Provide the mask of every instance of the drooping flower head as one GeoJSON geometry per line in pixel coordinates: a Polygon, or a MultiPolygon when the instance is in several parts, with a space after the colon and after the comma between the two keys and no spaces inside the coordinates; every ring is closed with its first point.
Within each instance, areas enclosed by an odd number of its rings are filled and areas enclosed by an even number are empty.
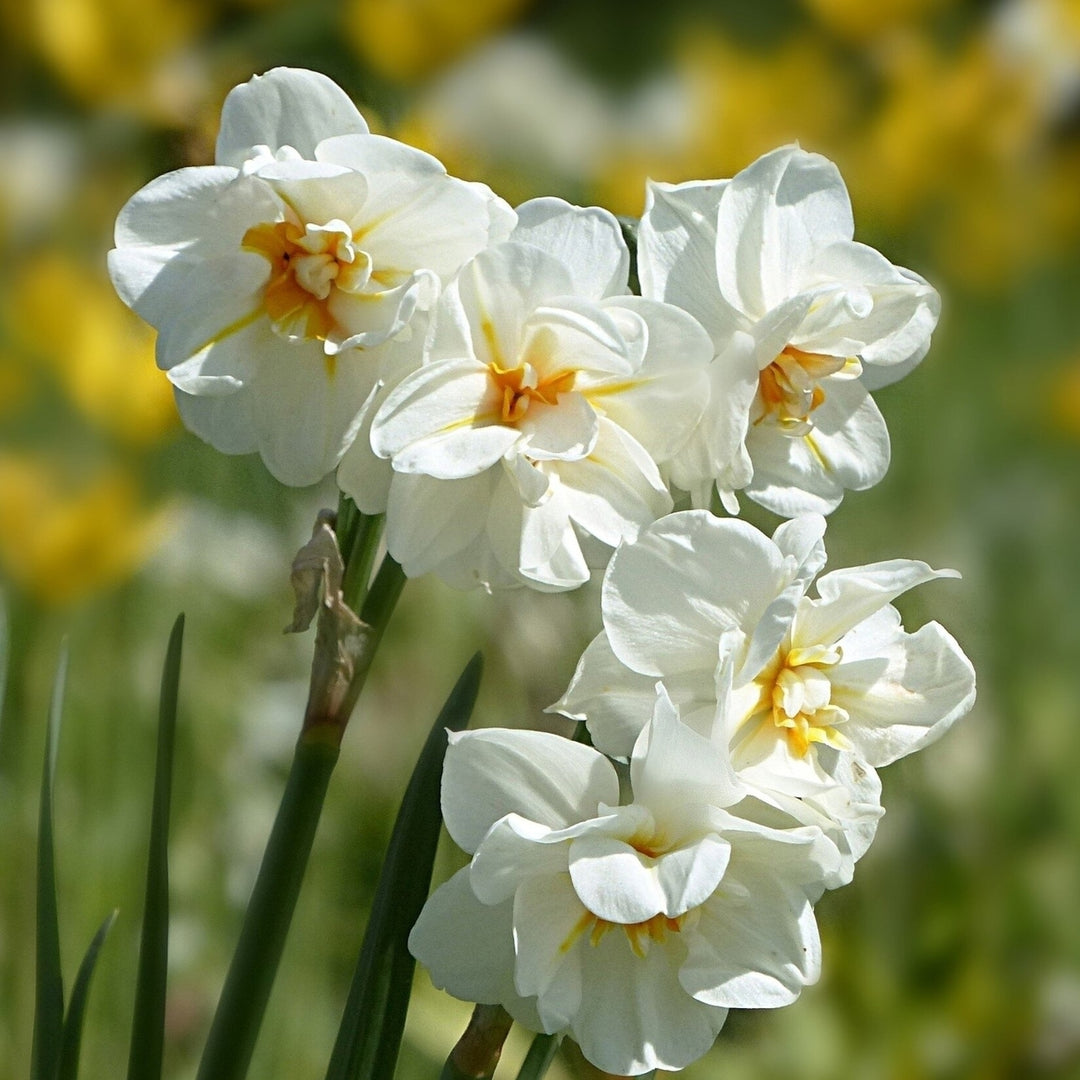
{"type": "Polygon", "coordinates": [[[651,715],[654,684],[660,679],[692,727],[725,740],[739,778],[753,796],[801,821],[822,825],[847,851],[844,878],[870,842],[878,816],[880,787],[873,770],[933,742],[973,705],[975,686],[972,666],[953,638],[936,621],[907,633],[891,600],[918,583],[959,575],[912,560],[895,560],[834,571],[817,578],[817,598],[807,588],[824,565],[823,518],[809,514],[783,524],[771,539],[743,521],[717,518],[704,511],[687,511],[659,520],[614,554],[601,591],[604,631],[586,648],[567,693],[553,708],[587,723],[596,746],[611,755],[627,757],[651,715]]]}
{"type": "Polygon", "coordinates": [[[121,211],[109,263],[114,283],[123,300],[159,331],[157,357],[177,391],[177,403],[187,426],[223,452],[259,452],[272,474],[288,484],[311,484],[333,469],[352,439],[391,345],[399,362],[418,361],[424,334],[412,333],[415,318],[434,304],[444,281],[488,243],[506,238],[515,215],[485,187],[452,179],[434,157],[370,132],[360,113],[334,82],[314,72],[279,68],[234,89],[226,99],[214,166],[187,168],[160,177],[138,192],[121,211]],[[399,345],[412,337],[413,345],[402,358],[399,345]]]}
{"type": "Polygon", "coordinates": [[[432,570],[455,585],[495,587],[524,584],[541,589],[572,589],[590,577],[582,543],[587,537],[612,547],[672,508],[672,500],[658,466],[678,452],[707,405],[708,337],[691,317],[672,306],[627,295],[628,253],[615,219],[604,211],[541,198],[518,208],[519,223],[509,241],[484,251],[466,265],[439,299],[423,366],[405,378],[378,409],[371,427],[371,446],[393,466],[387,518],[387,547],[411,576],[432,570]]]}
{"type": "Polygon", "coordinates": [[[776,829],[744,820],[727,808],[743,796],[723,746],[684,726],[663,692],[631,762],[634,802],[619,806],[619,781],[612,763],[592,748],[546,733],[492,729],[452,736],[443,779],[442,812],[451,835],[473,860],[431,896],[410,938],[410,949],[429,969],[435,984],[466,1000],[501,1004],[520,1022],[536,1031],[570,1031],[591,1063],[619,1075],[684,1067],[708,1051],[732,1007],[775,1007],[790,1003],[820,972],[820,944],[812,908],[839,856],[818,828],[776,829]]]}
{"type": "Polygon", "coordinates": [[[694,315],[710,333],[716,353],[711,369],[716,405],[673,469],[674,481],[705,505],[714,481],[730,510],[738,510],[734,492],[744,490],[751,499],[784,516],[835,509],[847,489],[862,490],[879,482],[888,467],[890,451],[887,427],[868,391],[899,379],[925,356],[939,312],[939,296],[922,278],[853,239],[854,223],[848,194],[835,164],[789,145],[765,155],[730,180],[650,185],[640,231],[639,267],[643,294],[679,305],[694,315]]]}

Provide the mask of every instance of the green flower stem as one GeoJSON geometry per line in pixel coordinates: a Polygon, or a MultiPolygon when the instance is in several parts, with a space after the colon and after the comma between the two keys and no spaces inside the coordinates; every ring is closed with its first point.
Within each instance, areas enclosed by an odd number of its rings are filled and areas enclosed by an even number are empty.
{"type": "Polygon", "coordinates": [[[339,755],[338,747],[322,740],[299,739],[283,798],[271,833],[203,1055],[197,1080],[237,1080],[246,1075],[283,949],[332,772],[339,755]]]}
{"type": "MultiPolygon", "coordinates": [[[[242,1080],[248,1070],[282,952],[344,730],[366,678],[376,650],[405,583],[404,573],[395,561],[386,556],[367,593],[360,613],[361,629],[344,645],[353,650],[342,663],[343,638],[336,636],[331,620],[317,628],[313,670],[319,665],[349,674],[340,697],[324,694],[325,686],[315,680],[286,788],[252,894],[198,1072],[198,1080],[242,1080]]],[[[345,519],[347,555],[363,560],[378,541],[378,531],[368,527],[363,517],[352,518],[353,508],[345,519]]]]}
{"type": "Polygon", "coordinates": [[[384,515],[361,515],[349,501],[353,513],[358,519],[352,529],[351,544],[349,549],[342,548],[342,555],[346,568],[342,589],[345,602],[354,610],[358,610],[366,598],[372,570],[382,532],[385,519],[384,515]]]}
{"type": "Polygon", "coordinates": [[[512,1025],[512,1018],[501,1006],[477,1004],[467,1028],[448,1058],[440,1074],[439,1080],[491,1080],[501,1055],[502,1048],[512,1025]]]}
{"type": "Polygon", "coordinates": [[[561,1036],[553,1034],[538,1034],[534,1038],[518,1074],[517,1080],[542,1080],[555,1057],[561,1041],[561,1036]]]}

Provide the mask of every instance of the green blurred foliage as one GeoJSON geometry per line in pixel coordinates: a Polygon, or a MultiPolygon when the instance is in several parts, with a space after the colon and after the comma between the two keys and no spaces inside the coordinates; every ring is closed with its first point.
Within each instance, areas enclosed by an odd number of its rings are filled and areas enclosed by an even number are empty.
{"type": "MultiPolygon", "coordinates": [[[[1080,304],[1080,6],[1073,0],[1014,0],[996,5],[958,0],[689,0],[642,6],[610,0],[344,0],[32,0],[0,12],[0,557],[13,646],[0,739],[0,1080],[26,1075],[32,1026],[33,839],[48,690],[61,634],[71,634],[72,665],[56,796],[62,941],[67,982],[104,911],[122,911],[100,960],[84,1037],[84,1076],[112,1076],[126,1056],[151,790],[157,681],[169,627],[178,609],[188,612],[173,822],[173,957],[166,1064],[170,1078],[191,1075],[283,780],[305,696],[309,640],[279,635],[289,616],[288,566],[318,507],[337,501],[331,482],[309,491],[282,490],[251,458],[223,458],[180,431],[146,331],[110,294],[102,264],[116,210],[138,186],[166,169],[211,161],[217,111],[230,86],[279,63],[319,67],[355,96],[374,126],[437,152],[458,175],[485,180],[512,201],[543,193],[639,213],[645,175],[672,181],[728,175],[790,137],[838,161],[855,199],[857,235],[928,277],[944,292],[945,316],[928,359],[907,380],[877,395],[894,437],[894,466],[878,489],[849,496],[829,526],[833,566],[904,555],[962,569],[965,581],[932,584],[903,599],[909,626],[939,617],[971,654],[981,680],[977,709],[933,749],[884,772],[887,817],[853,884],[821,901],[825,977],[791,1009],[733,1016],[712,1055],[686,1072],[690,1080],[1074,1077],[1080,1070],[1080,725],[1080,304]]],[[[559,696],[597,621],[595,589],[571,596],[457,594],[426,578],[409,584],[347,739],[253,1074],[269,1080],[323,1075],[391,822],[426,727],[467,656],[480,647],[489,661],[476,722],[558,727],[541,709],[559,696]]],[[[433,1076],[468,1015],[420,976],[399,1080],[433,1076]]],[[[567,1048],[552,1077],[595,1076],[567,1048]]],[[[461,864],[448,844],[436,874],[461,864]]],[[[518,1032],[507,1056],[512,1064],[528,1044],[518,1032]]]]}

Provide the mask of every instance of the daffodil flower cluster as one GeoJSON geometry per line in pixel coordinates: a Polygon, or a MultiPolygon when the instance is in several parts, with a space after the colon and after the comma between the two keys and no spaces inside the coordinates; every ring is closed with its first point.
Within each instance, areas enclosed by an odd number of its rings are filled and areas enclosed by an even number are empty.
{"type": "Polygon", "coordinates": [[[280,68],[233,90],[225,102],[215,166],[178,170],[147,185],[121,211],[110,266],[120,296],[159,331],[157,351],[188,427],[225,453],[257,452],[282,482],[307,485],[331,473],[364,514],[385,516],[387,550],[410,577],[431,571],[457,587],[575,589],[603,565],[602,632],[586,650],[556,710],[587,725],[593,747],[541,732],[493,729],[452,736],[441,790],[444,822],[471,863],[432,895],[409,942],[438,985],[469,1001],[500,1005],[533,1031],[570,1032],[598,1068],[622,1075],[684,1067],[709,1049],[731,1008],[784,1006],[819,976],[820,950],[813,905],[824,891],[849,882],[882,814],[876,769],[937,739],[974,701],[974,670],[955,641],[937,622],[908,633],[891,601],[917,584],[955,575],[905,558],[823,573],[825,519],[847,492],[877,484],[889,467],[889,433],[870,392],[908,373],[927,353],[940,302],[925,280],[854,240],[851,203],[835,165],[794,145],[771,152],[731,179],[649,185],[635,252],[641,296],[630,293],[632,257],[619,222],[605,210],[543,197],[512,209],[484,185],[452,179],[433,157],[371,132],[346,95],[322,75],[280,68]],[[713,496],[734,516],[740,493],[787,519],[770,538],[743,521],[710,513],[713,496]]]}

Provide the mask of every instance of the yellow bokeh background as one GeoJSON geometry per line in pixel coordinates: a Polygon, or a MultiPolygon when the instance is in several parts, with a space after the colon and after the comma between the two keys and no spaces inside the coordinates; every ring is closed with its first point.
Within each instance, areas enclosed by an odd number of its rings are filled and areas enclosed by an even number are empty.
{"type": "MultiPolygon", "coordinates": [[[[926,276],[943,292],[944,316],[929,356],[909,378],[877,395],[893,436],[893,468],[878,489],[849,496],[830,524],[832,566],[903,556],[960,568],[965,580],[929,585],[901,602],[909,625],[939,617],[972,655],[981,687],[975,711],[937,746],[884,772],[887,817],[853,884],[820,902],[825,976],[790,1009],[732,1016],[713,1053],[685,1073],[692,1080],[980,1080],[1080,1076],[1080,557],[1080,0],[758,0],[678,0],[646,6],[609,0],[137,0],[31,0],[0,9],[0,576],[11,653],[0,728],[0,1080],[27,1075],[33,1010],[33,836],[48,690],[61,636],[68,634],[73,661],[57,792],[62,939],[68,984],[93,929],[114,905],[122,914],[101,958],[84,1039],[84,1076],[111,1076],[126,1055],[148,812],[157,675],[172,617],[188,612],[172,853],[173,929],[166,1076],[191,1077],[278,793],[304,698],[309,641],[278,634],[289,618],[288,564],[318,507],[334,503],[333,480],[304,492],[280,488],[254,459],[219,456],[180,428],[167,379],[153,365],[153,335],[113,296],[103,264],[117,210],[137,188],[166,169],[211,163],[219,107],[230,86],[277,64],[317,67],[346,87],[375,129],[416,143],[514,202],[545,193],[638,215],[646,177],[669,181],[730,176],[763,152],[791,139],[834,158],[851,188],[859,238],[926,276]]],[[[396,804],[429,721],[461,665],[476,647],[488,658],[477,723],[558,726],[542,709],[558,697],[597,621],[595,589],[572,596],[479,596],[423,580],[409,584],[347,741],[252,1075],[269,1080],[323,1075],[396,804]]],[[[420,974],[398,1080],[433,1077],[469,1011],[434,991],[420,974]]],[[[568,1046],[550,1076],[597,1079],[568,1046]]],[[[528,1040],[516,1033],[498,1077],[511,1077],[528,1040]]],[[[439,873],[458,864],[448,845],[439,873]]]]}

